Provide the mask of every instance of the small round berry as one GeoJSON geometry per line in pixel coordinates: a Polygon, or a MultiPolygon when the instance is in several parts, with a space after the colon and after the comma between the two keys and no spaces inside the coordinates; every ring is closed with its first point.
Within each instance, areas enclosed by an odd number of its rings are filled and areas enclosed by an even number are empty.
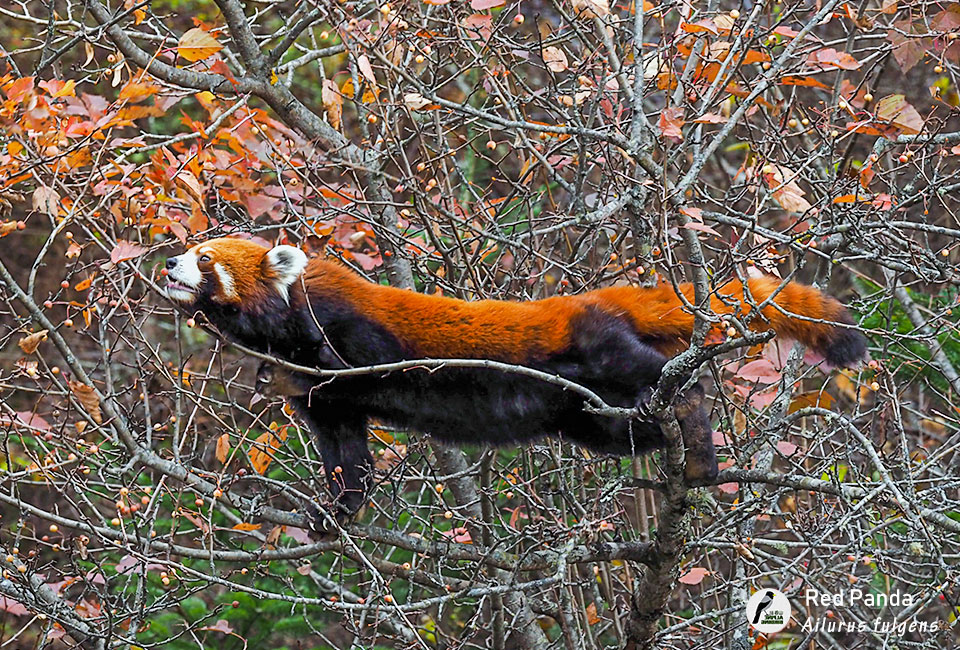
{"type": "Polygon", "coordinates": [[[845,110],[848,108],[848,104],[845,100],[841,99],[838,103],[838,105],[840,109],[845,110]]]}
{"type": "Polygon", "coordinates": [[[798,124],[798,121],[794,118],[792,118],[788,120],[788,126],[791,128],[796,128],[798,124]]]}
{"type": "Polygon", "coordinates": [[[50,533],[54,533],[58,532],[58,528],[57,524],[50,524],[49,529],[50,533]]]}
{"type": "Polygon", "coordinates": [[[26,228],[26,224],[24,221],[20,220],[19,222],[18,220],[16,226],[18,230],[23,230],[26,228]]]}
{"type": "Polygon", "coordinates": [[[68,318],[63,321],[63,325],[68,328],[72,328],[74,324],[72,320],[68,318]]]}
{"type": "Polygon", "coordinates": [[[393,598],[392,595],[388,594],[384,596],[384,601],[388,603],[392,603],[393,602],[393,598]]]}
{"type": "Polygon", "coordinates": [[[873,94],[868,92],[864,95],[863,99],[865,103],[869,103],[873,101],[874,97],[873,94]]]}
{"type": "Polygon", "coordinates": [[[196,327],[196,323],[195,319],[191,317],[186,320],[186,326],[189,328],[194,328],[196,327]]]}
{"type": "Polygon", "coordinates": [[[444,518],[448,520],[452,519],[453,517],[453,513],[449,510],[444,512],[444,518]]]}
{"type": "Polygon", "coordinates": [[[233,602],[232,600],[231,607],[234,608],[238,608],[240,605],[239,601],[235,600],[233,602]]]}
{"type": "Polygon", "coordinates": [[[390,14],[392,9],[391,10],[391,6],[387,3],[386,3],[381,6],[379,10],[381,14],[385,15],[385,16],[390,14]]]}
{"type": "Polygon", "coordinates": [[[936,65],[934,68],[934,72],[938,74],[942,73],[944,69],[941,65],[936,65]]]}
{"type": "Polygon", "coordinates": [[[739,10],[734,9],[729,11],[729,16],[735,20],[739,18],[740,14],[739,10]]]}
{"type": "Polygon", "coordinates": [[[425,57],[423,55],[419,54],[415,57],[415,62],[419,64],[421,64],[425,61],[425,57]]]}
{"type": "Polygon", "coordinates": [[[870,386],[871,390],[875,392],[879,391],[880,389],[880,384],[877,382],[872,382],[870,386]]]}
{"type": "Polygon", "coordinates": [[[61,288],[66,289],[67,289],[71,286],[70,285],[69,281],[65,280],[63,280],[60,284],[61,288]]]}
{"type": "Polygon", "coordinates": [[[50,300],[45,300],[43,304],[44,308],[49,309],[53,307],[54,305],[52,301],[50,300]]]}
{"type": "Polygon", "coordinates": [[[491,139],[492,140],[488,140],[486,144],[486,148],[491,151],[496,149],[497,145],[495,141],[491,139]]]}
{"type": "Polygon", "coordinates": [[[906,163],[909,161],[909,157],[905,154],[901,154],[898,159],[900,163],[906,163]]]}
{"type": "Polygon", "coordinates": [[[513,20],[514,24],[518,26],[523,24],[525,20],[524,14],[518,13],[514,18],[513,20]]]}
{"type": "Polygon", "coordinates": [[[439,494],[440,494],[444,491],[445,487],[442,483],[438,483],[435,487],[435,491],[439,494]]]}
{"type": "Polygon", "coordinates": [[[369,114],[367,118],[368,123],[372,124],[376,124],[378,120],[377,116],[373,114],[369,114]]]}
{"type": "Polygon", "coordinates": [[[810,122],[811,121],[807,118],[803,118],[800,123],[804,126],[809,126],[810,122]]]}

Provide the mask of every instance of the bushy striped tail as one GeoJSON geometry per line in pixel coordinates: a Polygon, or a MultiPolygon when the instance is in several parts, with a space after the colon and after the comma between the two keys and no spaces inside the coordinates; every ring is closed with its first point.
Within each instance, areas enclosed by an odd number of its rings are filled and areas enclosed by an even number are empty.
{"type": "MultiPolygon", "coordinates": [[[[845,307],[837,300],[812,287],[797,283],[789,283],[781,289],[781,280],[771,277],[751,278],[748,282],[750,302],[760,305],[773,294],[772,303],[763,307],[762,314],[769,325],[755,321],[751,327],[760,330],[768,326],[773,328],[778,334],[796,339],[823,356],[833,366],[849,366],[864,358],[867,350],[867,339],[853,327],[853,319],[845,307]]],[[[735,281],[723,288],[720,293],[734,298],[748,305],[741,283],[735,281]]],[[[714,302],[717,313],[731,312],[731,308],[715,297],[714,302]]]]}

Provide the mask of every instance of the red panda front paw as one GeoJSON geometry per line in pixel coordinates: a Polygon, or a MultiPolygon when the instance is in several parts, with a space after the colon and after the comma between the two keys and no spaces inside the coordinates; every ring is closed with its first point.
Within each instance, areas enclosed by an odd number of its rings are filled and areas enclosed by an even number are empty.
{"type": "Polygon", "coordinates": [[[308,513],[310,521],[310,529],[325,536],[335,535],[341,528],[345,527],[361,518],[365,512],[366,508],[362,507],[354,511],[350,511],[342,504],[336,503],[320,505],[312,503],[308,506],[308,513]]]}

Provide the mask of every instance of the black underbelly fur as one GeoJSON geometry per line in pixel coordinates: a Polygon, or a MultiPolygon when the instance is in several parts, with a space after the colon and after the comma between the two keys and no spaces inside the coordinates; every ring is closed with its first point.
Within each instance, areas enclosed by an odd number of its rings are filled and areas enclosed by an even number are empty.
{"type": "MultiPolygon", "coordinates": [[[[419,368],[328,380],[267,365],[258,372],[258,390],[263,393],[285,395],[317,437],[338,514],[345,518],[356,512],[365,501],[371,481],[372,460],[366,444],[366,424],[372,418],[400,427],[425,433],[451,445],[488,444],[501,446],[532,441],[547,436],[561,437],[595,451],[623,456],[643,453],[664,444],[659,423],[651,419],[623,419],[592,414],[584,410],[584,396],[557,385],[524,375],[485,368],[419,368]]],[[[594,312],[575,325],[570,349],[549,358],[530,362],[529,367],[576,382],[599,395],[609,406],[641,407],[655,387],[667,358],[636,335],[624,319],[594,312]]],[[[677,412],[687,450],[687,478],[700,481],[713,479],[717,471],[709,421],[702,405],[703,392],[697,385],[678,399],[677,412]]],[[[347,359],[353,367],[401,360],[382,333],[371,335],[356,328],[344,331],[358,340],[337,336],[337,355],[300,349],[280,355],[298,364],[329,367],[331,358],[347,359]]]]}

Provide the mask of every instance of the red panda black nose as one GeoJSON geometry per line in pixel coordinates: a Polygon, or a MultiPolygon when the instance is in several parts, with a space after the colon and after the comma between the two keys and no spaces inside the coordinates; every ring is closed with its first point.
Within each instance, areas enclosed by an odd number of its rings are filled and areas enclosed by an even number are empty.
{"type": "Polygon", "coordinates": [[[173,270],[177,266],[178,262],[177,257],[167,257],[165,265],[167,270],[173,270]]]}

